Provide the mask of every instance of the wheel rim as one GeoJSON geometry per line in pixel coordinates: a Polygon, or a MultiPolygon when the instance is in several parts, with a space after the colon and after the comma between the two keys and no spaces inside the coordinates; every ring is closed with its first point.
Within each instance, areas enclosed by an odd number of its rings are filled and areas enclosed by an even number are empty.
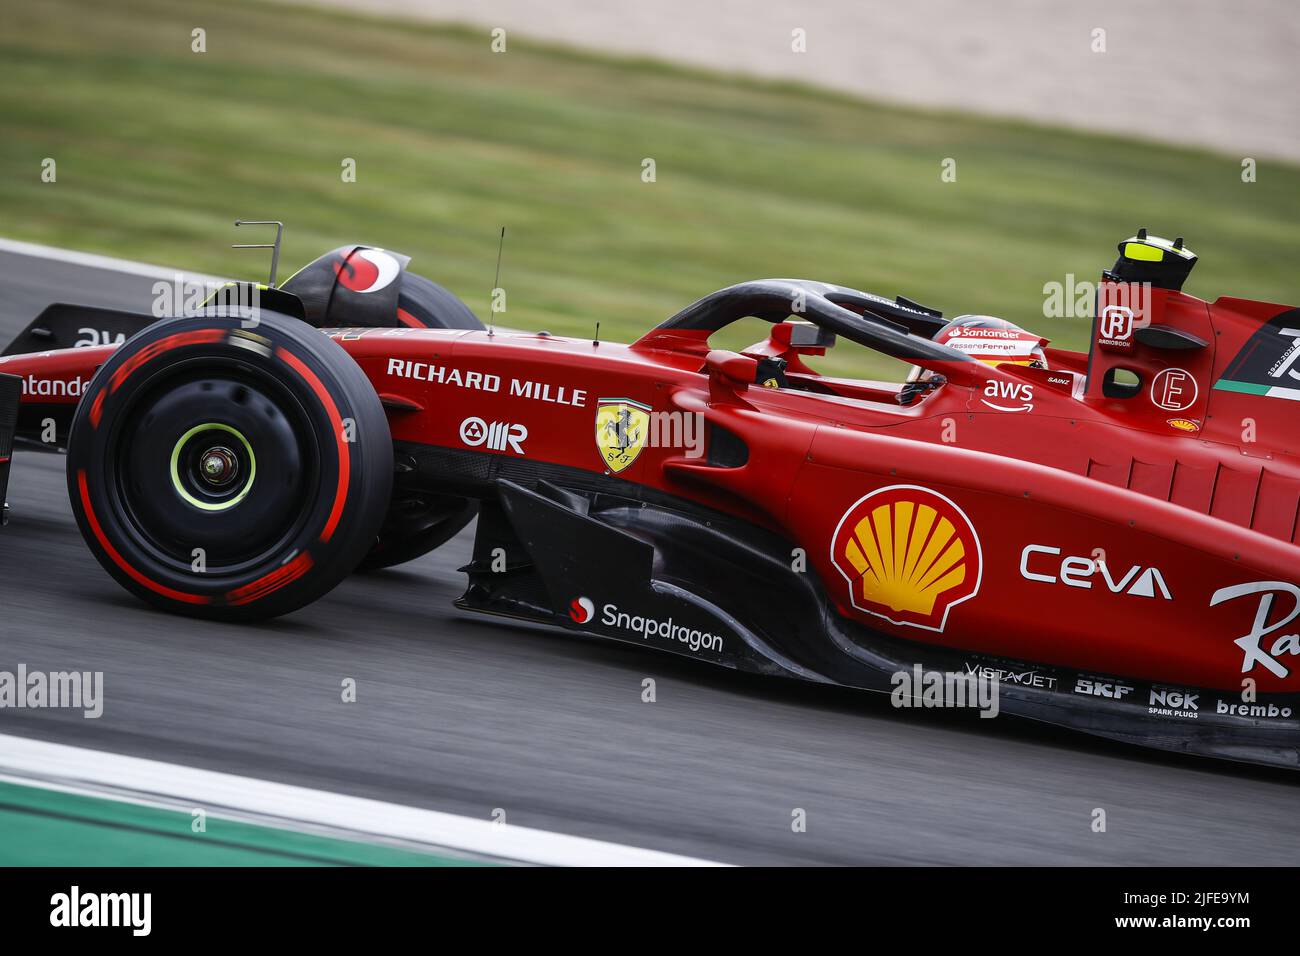
{"type": "Polygon", "coordinates": [[[256,476],[256,456],[247,438],[234,427],[220,422],[208,422],[193,427],[176,441],[171,458],[171,475],[173,487],[183,500],[201,510],[216,512],[235,507],[251,492],[256,476]],[[212,444],[218,436],[233,436],[237,442],[235,451],[225,444],[212,444]],[[240,483],[240,477],[245,474],[246,478],[240,483]]]}
{"type": "Polygon", "coordinates": [[[168,369],[139,387],[117,418],[114,433],[108,436],[108,483],[127,532],[152,561],[182,573],[238,575],[279,554],[304,525],[317,498],[321,457],[308,411],[283,381],[241,362],[217,359],[168,369]]]}

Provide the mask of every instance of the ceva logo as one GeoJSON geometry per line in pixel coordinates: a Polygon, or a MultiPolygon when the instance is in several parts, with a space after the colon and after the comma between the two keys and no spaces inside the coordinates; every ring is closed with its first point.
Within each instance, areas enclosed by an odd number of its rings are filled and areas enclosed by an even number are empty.
{"type": "Polygon", "coordinates": [[[1171,595],[1163,576],[1158,568],[1133,565],[1119,578],[1114,577],[1104,560],[1080,556],[1068,556],[1061,558],[1061,548],[1030,543],[1022,551],[1019,570],[1022,577],[1028,580],[1051,584],[1059,583],[1075,588],[1092,589],[1096,577],[1111,593],[1153,598],[1158,596],[1171,601],[1171,595]],[[1031,560],[1037,569],[1031,569],[1031,560]]]}

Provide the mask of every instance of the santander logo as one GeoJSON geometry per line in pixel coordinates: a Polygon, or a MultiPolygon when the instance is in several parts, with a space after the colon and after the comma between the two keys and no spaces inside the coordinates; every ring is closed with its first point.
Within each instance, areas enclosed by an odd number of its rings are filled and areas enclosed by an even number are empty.
{"type": "Polygon", "coordinates": [[[360,293],[372,293],[387,287],[400,274],[401,266],[398,260],[381,249],[362,248],[356,250],[334,266],[339,283],[349,290],[360,293]]]}
{"type": "Polygon", "coordinates": [[[581,596],[572,600],[569,607],[569,615],[573,621],[579,624],[584,624],[590,621],[594,615],[594,604],[589,598],[581,596]]]}

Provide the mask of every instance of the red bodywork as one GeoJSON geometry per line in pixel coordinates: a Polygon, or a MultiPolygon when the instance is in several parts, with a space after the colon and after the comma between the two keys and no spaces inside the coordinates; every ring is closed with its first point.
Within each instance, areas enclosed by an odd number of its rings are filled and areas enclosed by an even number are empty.
{"type": "MultiPolygon", "coordinates": [[[[748,354],[787,358],[790,388],[765,388],[742,381],[752,361],[710,350],[704,332],[656,329],[632,346],[534,334],[397,328],[344,330],[331,334],[359,363],[386,404],[394,441],[512,455],[600,474],[611,473],[596,439],[600,401],[620,399],[657,412],[697,416],[738,436],[749,449],[746,464],[722,468],[679,447],[644,447],[616,477],[723,511],[779,533],[803,552],[842,615],[895,637],[1027,661],[1236,692],[1252,677],[1261,692],[1300,692],[1300,591],[1295,585],[1300,539],[1300,430],[1290,398],[1221,384],[1263,325],[1288,310],[1285,306],[1225,298],[1213,303],[1156,288],[1141,323],[1185,332],[1205,344],[1193,349],[1156,348],[1138,341],[1106,308],[1125,288],[1103,283],[1091,355],[1048,349],[1051,370],[970,362],[943,368],[947,383],[908,407],[897,403],[898,385],[817,377],[779,326],[748,354]],[[1142,385],[1131,397],[1106,397],[1104,382],[1115,365],[1137,374],[1142,385]],[[466,422],[498,427],[494,443],[466,422]]],[[[111,346],[11,357],[2,369],[25,379],[25,402],[73,404],[111,346]]]]}

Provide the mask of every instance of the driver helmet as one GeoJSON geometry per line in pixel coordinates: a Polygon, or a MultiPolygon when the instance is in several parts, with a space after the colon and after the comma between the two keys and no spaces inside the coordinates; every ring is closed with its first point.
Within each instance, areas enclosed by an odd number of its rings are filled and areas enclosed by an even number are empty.
{"type": "MultiPolygon", "coordinates": [[[[992,366],[1007,363],[1045,369],[1049,366],[1043,346],[1048,340],[999,317],[984,315],[964,315],[954,318],[934,335],[932,340],[992,366]]],[[[907,382],[927,382],[938,374],[918,366],[913,366],[907,378],[907,382]]]]}

